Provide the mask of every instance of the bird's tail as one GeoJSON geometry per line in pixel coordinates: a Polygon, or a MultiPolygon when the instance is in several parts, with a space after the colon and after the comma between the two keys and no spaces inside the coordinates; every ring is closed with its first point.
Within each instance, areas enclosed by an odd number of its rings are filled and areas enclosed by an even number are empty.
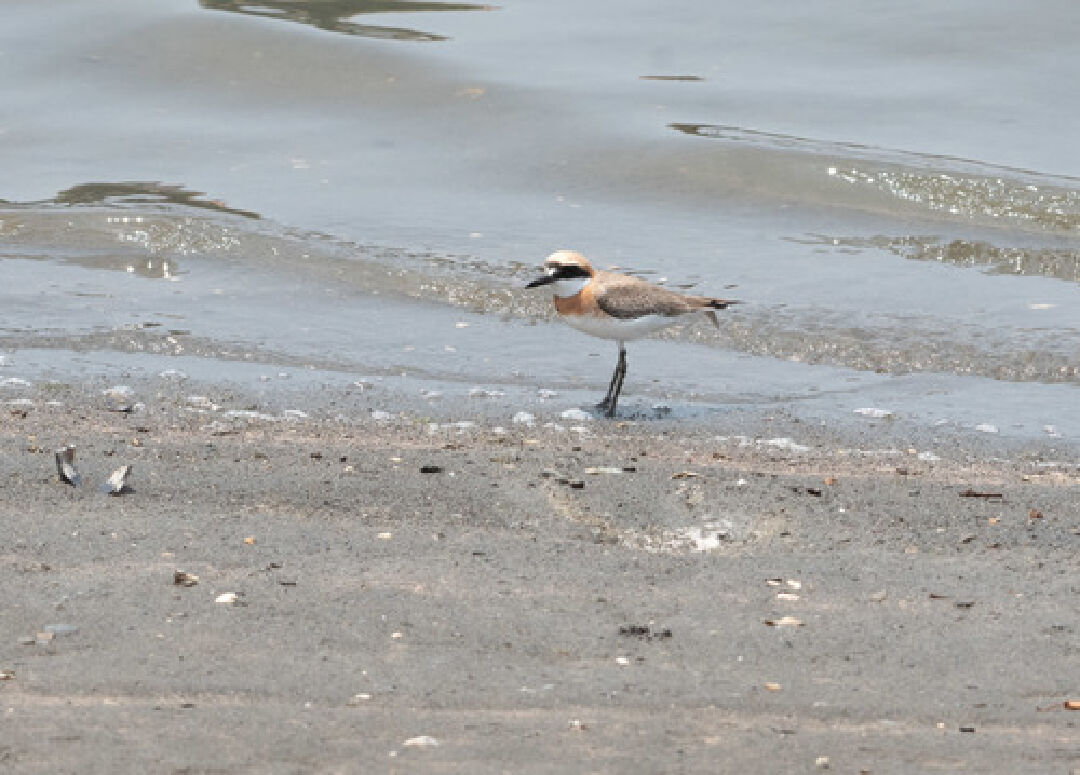
{"type": "Polygon", "coordinates": [[[718,310],[726,309],[729,305],[742,303],[738,300],[734,300],[714,298],[707,297],[703,299],[703,306],[705,309],[705,314],[714,325],[719,328],[719,322],[714,310],[718,310]]]}

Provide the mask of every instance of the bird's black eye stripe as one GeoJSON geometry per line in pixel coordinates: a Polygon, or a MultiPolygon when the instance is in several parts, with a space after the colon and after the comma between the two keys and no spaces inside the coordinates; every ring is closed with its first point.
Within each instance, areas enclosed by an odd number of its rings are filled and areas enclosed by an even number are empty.
{"type": "Polygon", "coordinates": [[[590,277],[590,273],[583,267],[575,265],[562,265],[556,269],[554,276],[559,279],[565,279],[586,278],[590,277]]]}

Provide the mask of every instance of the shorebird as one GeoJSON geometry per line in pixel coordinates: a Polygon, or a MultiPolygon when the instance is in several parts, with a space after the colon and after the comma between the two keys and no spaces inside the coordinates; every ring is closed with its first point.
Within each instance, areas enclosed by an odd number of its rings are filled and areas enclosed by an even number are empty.
{"type": "Polygon", "coordinates": [[[646,336],[651,333],[681,322],[698,312],[704,314],[718,327],[715,311],[739,302],[732,300],[682,294],[625,274],[596,270],[582,254],[568,250],[559,250],[544,260],[544,274],[526,285],[529,289],[552,284],[556,309],[562,319],[570,325],[591,335],[617,341],[619,350],[618,361],[605,398],[596,406],[610,417],[614,417],[626,370],[625,342],[646,336]]]}

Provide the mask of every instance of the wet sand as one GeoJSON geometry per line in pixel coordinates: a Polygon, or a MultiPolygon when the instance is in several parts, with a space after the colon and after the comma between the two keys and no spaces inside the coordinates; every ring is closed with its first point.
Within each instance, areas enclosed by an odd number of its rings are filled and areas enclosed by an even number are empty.
{"type": "Polygon", "coordinates": [[[309,391],[302,415],[220,386],[187,386],[173,393],[136,383],[137,412],[110,411],[100,389],[43,383],[5,396],[0,427],[5,604],[0,612],[1,709],[0,761],[5,772],[810,772],[1075,772],[1080,765],[1080,714],[1061,705],[1080,698],[1080,613],[1075,605],[1080,484],[1075,465],[1042,464],[994,439],[931,462],[895,446],[884,423],[845,439],[805,427],[798,448],[777,440],[787,428],[747,413],[726,419],[745,439],[682,421],[582,422],[583,430],[478,423],[434,426],[419,411],[379,398],[390,416],[371,415],[370,397],[309,391]],[[57,481],[52,451],[72,442],[86,483],[75,489],[57,481]],[[133,493],[103,496],[95,486],[121,464],[134,464],[133,493]],[[194,587],[173,584],[178,569],[200,577],[194,587]]]}

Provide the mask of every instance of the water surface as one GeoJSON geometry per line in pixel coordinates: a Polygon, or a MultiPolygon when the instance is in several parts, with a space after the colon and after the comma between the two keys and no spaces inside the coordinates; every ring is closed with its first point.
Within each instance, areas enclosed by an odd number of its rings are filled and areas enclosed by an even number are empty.
{"type": "Polygon", "coordinates": [[[646,408],[660,400],[687,408],[743,403],[807,408],[822,385],[838,385],[828,411],[845,412],[871,399],[870,386],[888,384],[892,400],[929,422],[942,419],[923,382],[950,396],[948,411],[1037,435],[1044,424],[1080,428],[1074,392],[1080,379],[1080,156],[1072,136],[1080,106],[1061,91],[1079,64],[1080,11],[1066,2],[881,5],[838,1],[797,8],[781,4],[517,3],[130,1],[92,4],[9,2],[0,47],[7,77],[1,87],[0,349],[16,356],[21,348],[137,353],[315,366],[345,373],[414,373],[441,385],[502,384],[529,396],[541,385],[602,393],[614,349],[554,323],[546,297],[520,288],[546,254],[562,246],[669,285],[746,300],[717,330],[696,326],[632,348],[627,396],[646,408]]]}

